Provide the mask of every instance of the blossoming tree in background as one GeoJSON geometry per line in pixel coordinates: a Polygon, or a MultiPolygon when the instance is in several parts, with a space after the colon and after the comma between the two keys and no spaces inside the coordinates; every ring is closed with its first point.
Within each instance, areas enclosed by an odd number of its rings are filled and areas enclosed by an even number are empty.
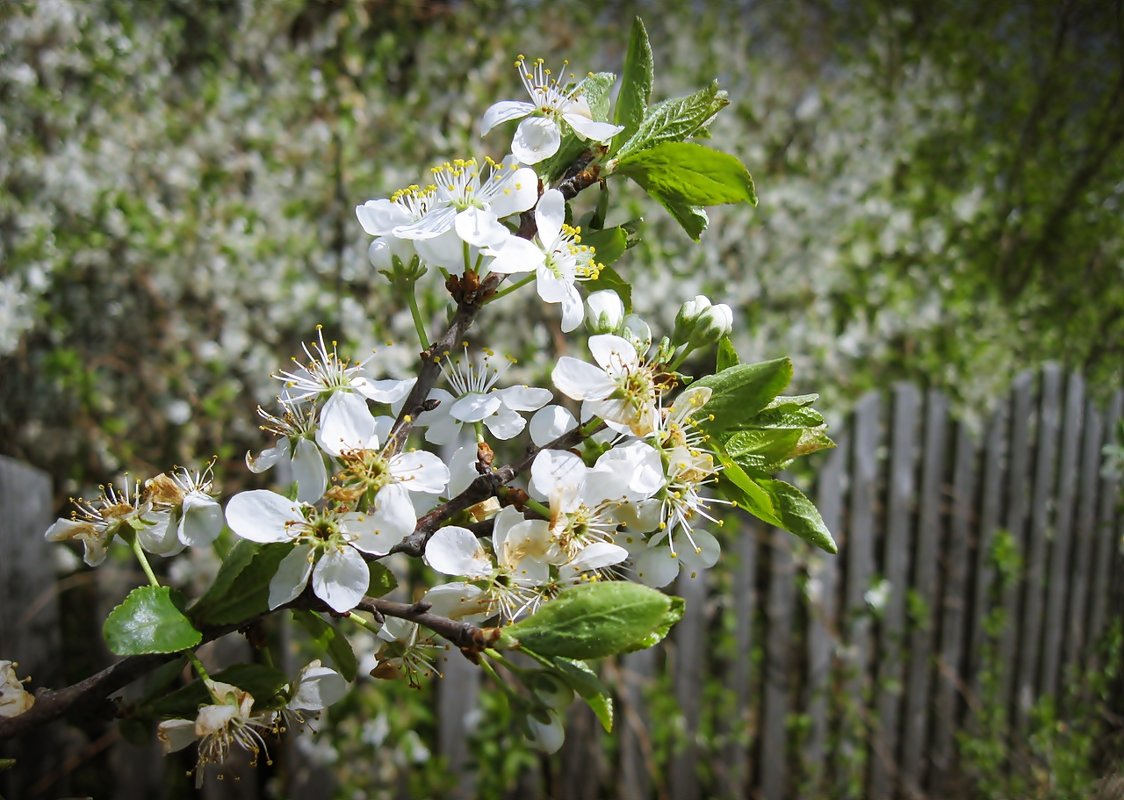
{"type": "Polygon", "coordinates": [[[359,666],[347,629],[370,631],[379,643],[372,675],[417,684],[433,673],[434,654],[455,646],[501,687],[526,738],[549,752],[561,746],[563,711],[576,697],[589,704],[607,730],[612,724],[611,700],[590,661],[648,647],[660,641],[682,614],[682,601],[661,592],[683,570],[705,570],[721,558],[717,530],[733,505],[833,553],[835,546],[814,506],[796,488],[773,476],[799,456],[832,446],[811,395],[783,396],[793,370],[787,359],[741,364],[730,338],[734,321],[730,308],[701,296],[683,299],[671,331],[653,330],[632,303],[627,253],[640,239],[638,220],[612,221],[616,186],[629,179],[649,194],[697,241],[708,226],[707,206],[756,203],[752,179],[738,158],[697,142],[728,101],[713,88],[652,105],[652,55],[642,23],[635,22],[621,78],[605,72],[578,77],[519,56],[515,64],[531,101],[499,101],[484,112],[480,127],[490,143],[512,122],[511,154],[500,160],[472,157],[454,159],[432,170],[428,179],[356,207],[357,221],[372,238],[369,259],[409,304],[421,350],[415,376],[402,381],[379,373],[376,357],[353,361],[322,331],[278,378],[277,406],[260,411],[273,442],[246,463],[253,473],[284,466],[287,485],[239,492],[222,504],[209,470],[182,469],[110,488],[49,528],[48,540],[82,543],[87,564],[97,566],[116,543],[129,547],[149,580],[110,611],[103,628],[106,644],[124,660],[74,686],[30,693],[10,662],[2,662],[0,738],[16,736],[160,669],[170,678],[119,716],[153,723],[166,752],[198,746],[197,782],[235,747],[267,758],[270,739],[342,699],[359,666]],[[568,353],[550,367],[551,386],[506,385],[492,350],[512,343],[485,342],[489,305],[538,300],[557,310],[568,353]],[[172,558],[189,547],[213,548],[218,542],[224,557],[211,587],[193,599],[162,584],[148,557],[172,558]],[[262,626],[282,610],[318,632],[316,658],[295,676],[273,668],[262,626]],[[254,663],[203,665],[196,647],[239,630],[263,653],[254,663]],[[383,562],[396,553],[427,566],[428,590],[405,601],[391,599],[397,578],[383,562]],[[447,324],[431,331],[416,301],[420,280],[439,273],[448,296],[447,324]],[[168,685],[185,663],[197,674],[187,686],[168,685]]]}

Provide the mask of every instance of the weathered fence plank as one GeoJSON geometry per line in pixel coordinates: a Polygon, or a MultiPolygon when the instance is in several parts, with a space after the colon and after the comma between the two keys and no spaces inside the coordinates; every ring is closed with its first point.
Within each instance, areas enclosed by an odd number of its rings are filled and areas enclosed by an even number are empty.
{"type": "Polygon", "coordinates": [[[1085,422],[1079,480],[1080,492],[1074,530],[1073,567],[1069,578],[1070,592],[1065,664],[1066,669],[1078,668],[1084,660],[1084,650],[1088,643],[1087,637],[1089,600],[1091,588],[1091,565],[1097,509],[1097,493],[1103,431],[1102,416],[1090,400],[1086,405],[1085,422]]]}
{"type": "Polygon", "coordinates": [[[1045,566],[1050,509],[1055,489],[1056,457],[1060,424],[1062,371],[1058,364],[1048,364],[1042,369],[1033,487],[1030,500],[1030,527],[1026,548],[1017,668],[1016,701],[1016,726],[1021,729],[1025,725],[1036,694],[1037,674],[1041,652],[1042,617],[1045,583],[1045,566]]]}
{"type": "Polygon", "coordinates": [[[621,755],[617,795],[622,800],[648,800],[652,793],[652,747],[649,735],[650,721],[644,694],[653,682],[657,673],[657,649],[651,648],[628,654],[621,659],[621,665],[619,689],[618,721],[615,727],[620,737],[621,755]]]}
{"type": "Polygon", "coordinates": [[[1042,666],[1036,694],[1054,694],[1058,689],[1059,667],[1064,648],[1063,630],[1066,608],[1067,577],[1072,569],[1072,528],[1078,471],[1077,466],[1081,440],[1082,416],[1084,401],[1084,385],[1079,375],[1069,375],[1062,423],[1061,448],[1057,479],[1057,500],[1052,543],[1050,548],[1045,617],[1041,650],[1042,666]]]}
{"type": "MultiPolygon", "coordinates": [[[[809,560],[807,680],[804,703],[809,717],[809,734],[803,753],[803,768],[810,797],[822,797],[828,790],[824,765],[827,761],[829,730],[829,697],[834,660],[835,645],[839,635],[837,604],[839,577],[839,558],[816,551],[809,560]]],[[[849,453],[849,436],[845,434],[838,438],[837,448],[827,456],[819,472],[816,491],[816,503],[826,527],[838,538],[842,526],[846,461],[849,453]]]]}
{"type": "MultiPolygon", "coordinates": [[[[761,742],[761,791],[764,798],[786,798],[789,785],[787,731],[791,682],[791,642],[789,636],[769,636],[765,643],[764,685],[761,742]]],[[[794,611],[794,561],[792,555],[792,535],[776,528],[769,533],[769,579],[766,620],[770,628],[779,631],[792,631],[794,611]]],[[[672,796],[678,798],[674,790],[672,796]]]]}
{"type": "Polygon", "coordinates": [[[975,537],[974,572],[971,607],[968,666],[968,675],[973,676],[972,687],[973,692],[979,688],[975,678],[981,672],[985,633],[985,620],[990,609],[995,576],[991,556],[995,532],[999,527],[1002,513],[1003,489],[1007,472],[1006,466],[1010,459],[1005,436],[1008,417],[1008,406],[1004,403],[994,412],[989,421],[982,454],[982,480],[979,523],[975,537]]]}
{"type": "MultiPolygon", "coordinates": [[[[1031,448],[1030,420],[1032,411],[1032,393],[1033,375],[1025,372],[1014,380],[1011,402],[1011,426],[1007,481],[1008,506],[1005,521],[1005,529],[1012,538],[1013,549],[1020,558],[1025,558],[1027,548],[1024,527],[1028,512],[1029,477],[1028,472],[1031,448]]],[[[1016,680],[1017,637],[1020,618],[1022,579],[1015,579],[1003,593],[1002,604],[1005,616],[1005,624],[999,640],[998,660],[1001,670],[999,683],[998,700],[1004,708],[1010,708],[1016,680]]]]}
{"type": "MultiPolygon", "coordinates": [[[[848,727],[856,723],[854,714],[869,685],[868,670],[871,646],[870,619],[866,609],[865,594],[870,585],[875,563],[875,507],[876,501],[878,460],[880,397],[875,393],[868,393],[857,404],[853,419],[852,479],[848,523],[842,554],[846,562],[843,605],[846,624],[847,657],[844,667],[847,672],[843,687],[845,706],[840,713],[849,719],[841,720],[841,726],[848,727]]],[[[835,760],[837,773],[843,783],[860,782],[865,771],[865,746],[844,736],[835,760]]]]}
{"type": "MultiPolygon", "coordinates": [[[[1100,480],[1097,521],[1094,533],[1094,544],[1092,594],[1089,627],[1090,642],[1095,643],[1102,633],[1108,604],[1109,570],[1114,561],[1114,553],[1117,547],[1117,533],[1115,525],[1116,507],[1119,497],[1119,476],[1105,473],[1100,480]]],[[[1118,391],[1114,395],[1105,419],[1105,429],[1102,445],[1115,441],[1116,430],[1124,410],[1124,392],[1118,391]]]]}
{"type": "MultiPolygon", "coordinates": [[[[59,547],[46,541],[43,535],[52,521],[53,501],[50,477],[43,472],[0,455],[0,658],[19,662],[18,677],[32,676],[35,686],[58,686],[63,675],[60,658],[59,613],[53,548],[59,547]]],[[[32,787],[52,775],[59,780],[49,787],[53,795],[68,793],[69,784],[62,766],[63,749],[56,729],[40,733],[37,741],[6,742],[0,750],[0,756],[15,758],[18,764],[12,769],[0,772],[0,795],[15,797],[32,796],[32,787]]]]}
{"type": "Polygon", "coordinates": [[[938,548],[941,537],[941,510],[944,488],[948,406],[944,396],[931,390],[927,396],[917,532],[911,588],[917,601],[910,610],[909,663],[905,693],[906,706],[901,769],[905,786],[911,795],[919,795],[927,766],[922,755],[928,752],[929,708],[933,648],[938,600],[936,592],[938,548]]]}
{"type": "Polygon", "coordinates": [[[953,472],[952,493],[949,499],[949,527],[940,561],[943,575],[942,614],[940,629],[940,656],[937,669],[937,686],[935,704],[936,721],[932,762],[934,780],[929,785],[939,791],[944,781],[952,776],[956,758],[954,735],[957,722],[958,694],[965,687],[962,672],[966,624],[968,576],[971,529],[974,518],[976,448],[966,426],[962,424],[957,426],[953,472]]]}
{"type": "Polygon", "coordinates": [[[891,797],[894,793],[895,777],[898,771],[899,725],[902,701],[904,632],[910,554],[913,548],[911,523],[915,496],[915,465],[917,453],[917,433],[921,395],[915,385],[899,384],[894,387],[892,413],[886,526],[883,539],[884,553],[883,577],[889,588],[882,605],[878,646],[875,711],[878,725],[872,737],[872,756],[868,794],[875,800],[891,797]]]}
{"type": "Polygon", "coordinates": [[[479,690],[480,670],[476,668],[457,652],[453,651],[443,656],[438,666],[444,678],[438,682],[438,749],[446,761],[446,767],[451,773],[460,777],[451,794],[453,800],[467,800],[474,796],[475,788],[469,745],[468,715],[476,708],[479,690]]]}
{"type": "Polygon", "coordinates": [[[728,669],[727,685],[733,698],[733,712],[729,721],[727,755],[720,778],[723,795],[731,800],[740,800],[747,794],[750,775],[749,768],[755,706],[752,702],[752,676],[751,672],[753,633],[757,604],[756,577],[758,538],[762,529],[757,520],[749,520],[739,534],[732,549],[735,565],[732,581],[732,612],[734,616],[734,654],[728,669]]]}
{"type": "Polygon", "coordinates": [[[706,646],[706,573],[692,573],[686,569],[681,572],[676,585],[676,593],[685,600],[684,615],[674,630],[674,690],[682,718],[684,739],[669,766],[669,787],[672,796],[686,800],[697,800],[701,795],[697,771],[698,759],[697,734],[702,711],[702,693],[700,689],[704,684],[704,674],[706,646]]]}

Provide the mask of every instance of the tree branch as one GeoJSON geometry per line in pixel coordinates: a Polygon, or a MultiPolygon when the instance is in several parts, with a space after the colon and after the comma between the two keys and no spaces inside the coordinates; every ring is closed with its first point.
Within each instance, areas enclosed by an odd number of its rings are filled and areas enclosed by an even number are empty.
{"type": "Polygon", "coordinates": [[[467,622],[454,620],[429,613],[429,604],[421,602],[412,604],[389,601],[381,598],[365,597],[359,602],[357,609],[377,615],[390,616],[408,620],[428,628],[451,642],[467,654],[478,653],[495,642],[499,637],[500,633],[498,628],[482,628],[467,622]]]}

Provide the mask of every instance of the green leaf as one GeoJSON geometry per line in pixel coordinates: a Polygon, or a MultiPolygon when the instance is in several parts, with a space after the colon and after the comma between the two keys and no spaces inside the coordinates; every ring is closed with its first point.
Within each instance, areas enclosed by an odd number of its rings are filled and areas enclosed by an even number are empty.
{"type": "Polygon", "coordinates": [[[783,527],[781,520],[772,497],[749,476],[736,462],[723,452],[718,452],[719,459],[724,468],[719,474],[719,487],[724,495],[739,507],[766,523],[775,527],[783,527]]]}
{"type": "Polygon", "coordinates": [[[503,640],[539,655],[578,659],[597,658],[647,648],[662,640],[672,625],[682,616],[683,601],[642,585],[623,581],[602,581],[568,588],[530,617],[503,629],[503,640]]]}
{"type": "Polygon", "coordinates": [[[597,279],[585,282],[585,287],[590,291],[609,289],[614,290],[622,300],[626,314],[632,311],[631,285],[626,281],[612,268],[607,266],[601,270],[597,279]]]}
{"type": "Polygon", "coordinates": [[[611,696],[608,689],[589,665],[582,661],[558,657],[553,657],[539,662],[550,667],[556,676],[564,682],[576,693],[583,698],[597,717],[606,732],[611,732],[613,723],[613,710],[611,696]]]}
{"type": "Polygon", "coordinates": [[[312,612],[300,610],[293,610],[293,617],[309,634],[318,650],[327,653],[343,678],[350,683],[357,675],[358,664],[353,649],[345,636],[337,629],[312,612]]]}
{"type": "Polygon", "coordinates": [[[397,580],[392,572],[380,562],[372,561],[367,563],[370,575],[369,584],[366,594],[372,597],[382,597],[397,587],[397,580]]]}
{"type": "Polygon", "coordinates": [[[650,149],[664,142],[682,142],[698,133],[729,101],[726,92],[719,90],[717,81],[713,81],[709,86],[688,96],[666,100],[651,108],[632,136],[627,139],[617,152],[617,157],[621,158],[650,149]]]}
{"type": "Polygon", "coordinates": [[[740,359],[735,349],[729,336],[720,337],[717,348],[716,372],[720,372],[740,363],[740,359]]]}
{"type": "Polygon", "coordinates": [[[724,444],[729,455],[750,474],[771,475],[785,468],[790,461],[803,433],[802,429],[763,429],[756,428],[735,432],[724,444]]]}
{"type": "Polygon", "coordinates": [[[201,641],[202,635],[176,605],[169,587],[143,586],[133,590],[124,601],[110,612],[103,626],[103,636],[111,652],[123,656],[179,652],[193,647],[201,641]]]}
{"type": "Polygon", "coordinates": [[[619,159],[615,171],[633,179],[651,195],[662,202],[676,207],[705,206],[744,202],[756,206],[757,200],[752,178],[746,168],[735,156],[694,143],[682,142],[666,142],[619,159]]]}
{"type": "Polygon", "coordinates": [[[198,624],[221,625],[243,622],[268,611],[269,584],[281,561],[291,550],[293,545],[289,543],[277,543],[262,545],[243,540],[235,545],[210,588],[190,609],[191,618],[198,624]]]}
{"type": "Polygon", "coordinates": [[[609,93],[616,80],[616,75],[608,72],[602,72],[589,75],[582,80],[577,87],[589,106],[594,121],[608,121],[610,101],[609,93]]]}
{"type": "MultiPolygon", "coordinates": [[[[254,697],[254,711],[282,708],[288,699],[287,694],[288,678],[274,667],[260,664],[238,664],[211,675],[213,681],[230,684],[249,692],[254,697]]],[[[143,710],[159,717],[193,718],[200,706],[213,702],[203,682],[198,679],[152,703],[143,710]]]]}
{"type": "Polygon", "coordinates": [[[778,396],[756,415],[753,425],[761,427],[778,427],[797,428],[816,427],[826,424],[823,416],[810,405],[820,398],[818,394],[806,394],[797,396],[778,396]]]}
{"type": "Polygon", "coordinates": [[[780,480],[762,478],[756,481],[759,486],[771,496],[775,510],[781,521],[780,527],[793,533],[811,544],[832,554],[836,554],[838,549],[817,508],[800,490],[790,484],[780,480]]]}
{"type": "Polygon", "coordinates": [[[609,265],[615,262],[625,251],[629,245],[629,240],[627,232],[623,227],[618,226],[601,230],[584,231],[581,235],[581,243],[594,248],[596,252],[595,259],[598,263],[609,265]]]}
{"type": "Polygon", "coordinates": [[[655,197],[679,224],[693,241],[700,241],[702,233],[709,227],[709,218],[705,210],[700,207],[675,203],[659,197],[655,197]]]}
{"type": "Polygon", "coordinates": [[[614,140],[623,143],[628,142],[639,128],[645,116],[650,99],[653,83],[653,55],[646,30],[641,19],[637,16],[633,22],[621,77],[621,87],[618,94],[615,112],[615,124],[622,125],[624,129],[614,140]]]}
{"type": "Polygon", "coordinates": [[[769,361],[751,364],[739,364],[694,382],[691,386],[704,386],[712,388],[712,395],[705,407],[708,417],[700,420],[701,425],[712,435],[743,427],[776,396],[790,382],[793,373],[792,362],[787,357],[769,361]]]}

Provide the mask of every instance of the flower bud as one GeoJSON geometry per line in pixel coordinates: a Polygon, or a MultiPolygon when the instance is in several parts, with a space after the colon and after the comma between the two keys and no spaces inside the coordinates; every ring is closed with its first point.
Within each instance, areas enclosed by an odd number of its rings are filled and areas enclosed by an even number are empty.
{"type": "Polygon", "coordinates": [[[640,317],[634,314],[628,314],[623,321],[623,329],[621,335],[633,345],[639,356],[643,357],[651,347],[652,337],[650,326],[640,317]]]}
{"type": "Polygon", "coordinates": [[[589,313],[586,318],[586,324],[590,334],[617,333],[622,323],[624,316],[624,304],[614,290],[600,290],[590,294],[586,301],[589,313]]]}
{"type": "Polygon", "coordinates": [[[727,304],[718,304],[709,307],[700,314],[689,340],[689,345],[693,348],[716,343],[724,336],[729,335],[732,330],[732,311],[727,304]]]}
{"type": "Polygon", "coordinates": [[[696,297],[683,303],[676,316],[672,338],[672,343],[677,346],[688,342],[692,337],[700,317],[711,305],[709,299],[701,295],[697,295],[696,297]]]}

